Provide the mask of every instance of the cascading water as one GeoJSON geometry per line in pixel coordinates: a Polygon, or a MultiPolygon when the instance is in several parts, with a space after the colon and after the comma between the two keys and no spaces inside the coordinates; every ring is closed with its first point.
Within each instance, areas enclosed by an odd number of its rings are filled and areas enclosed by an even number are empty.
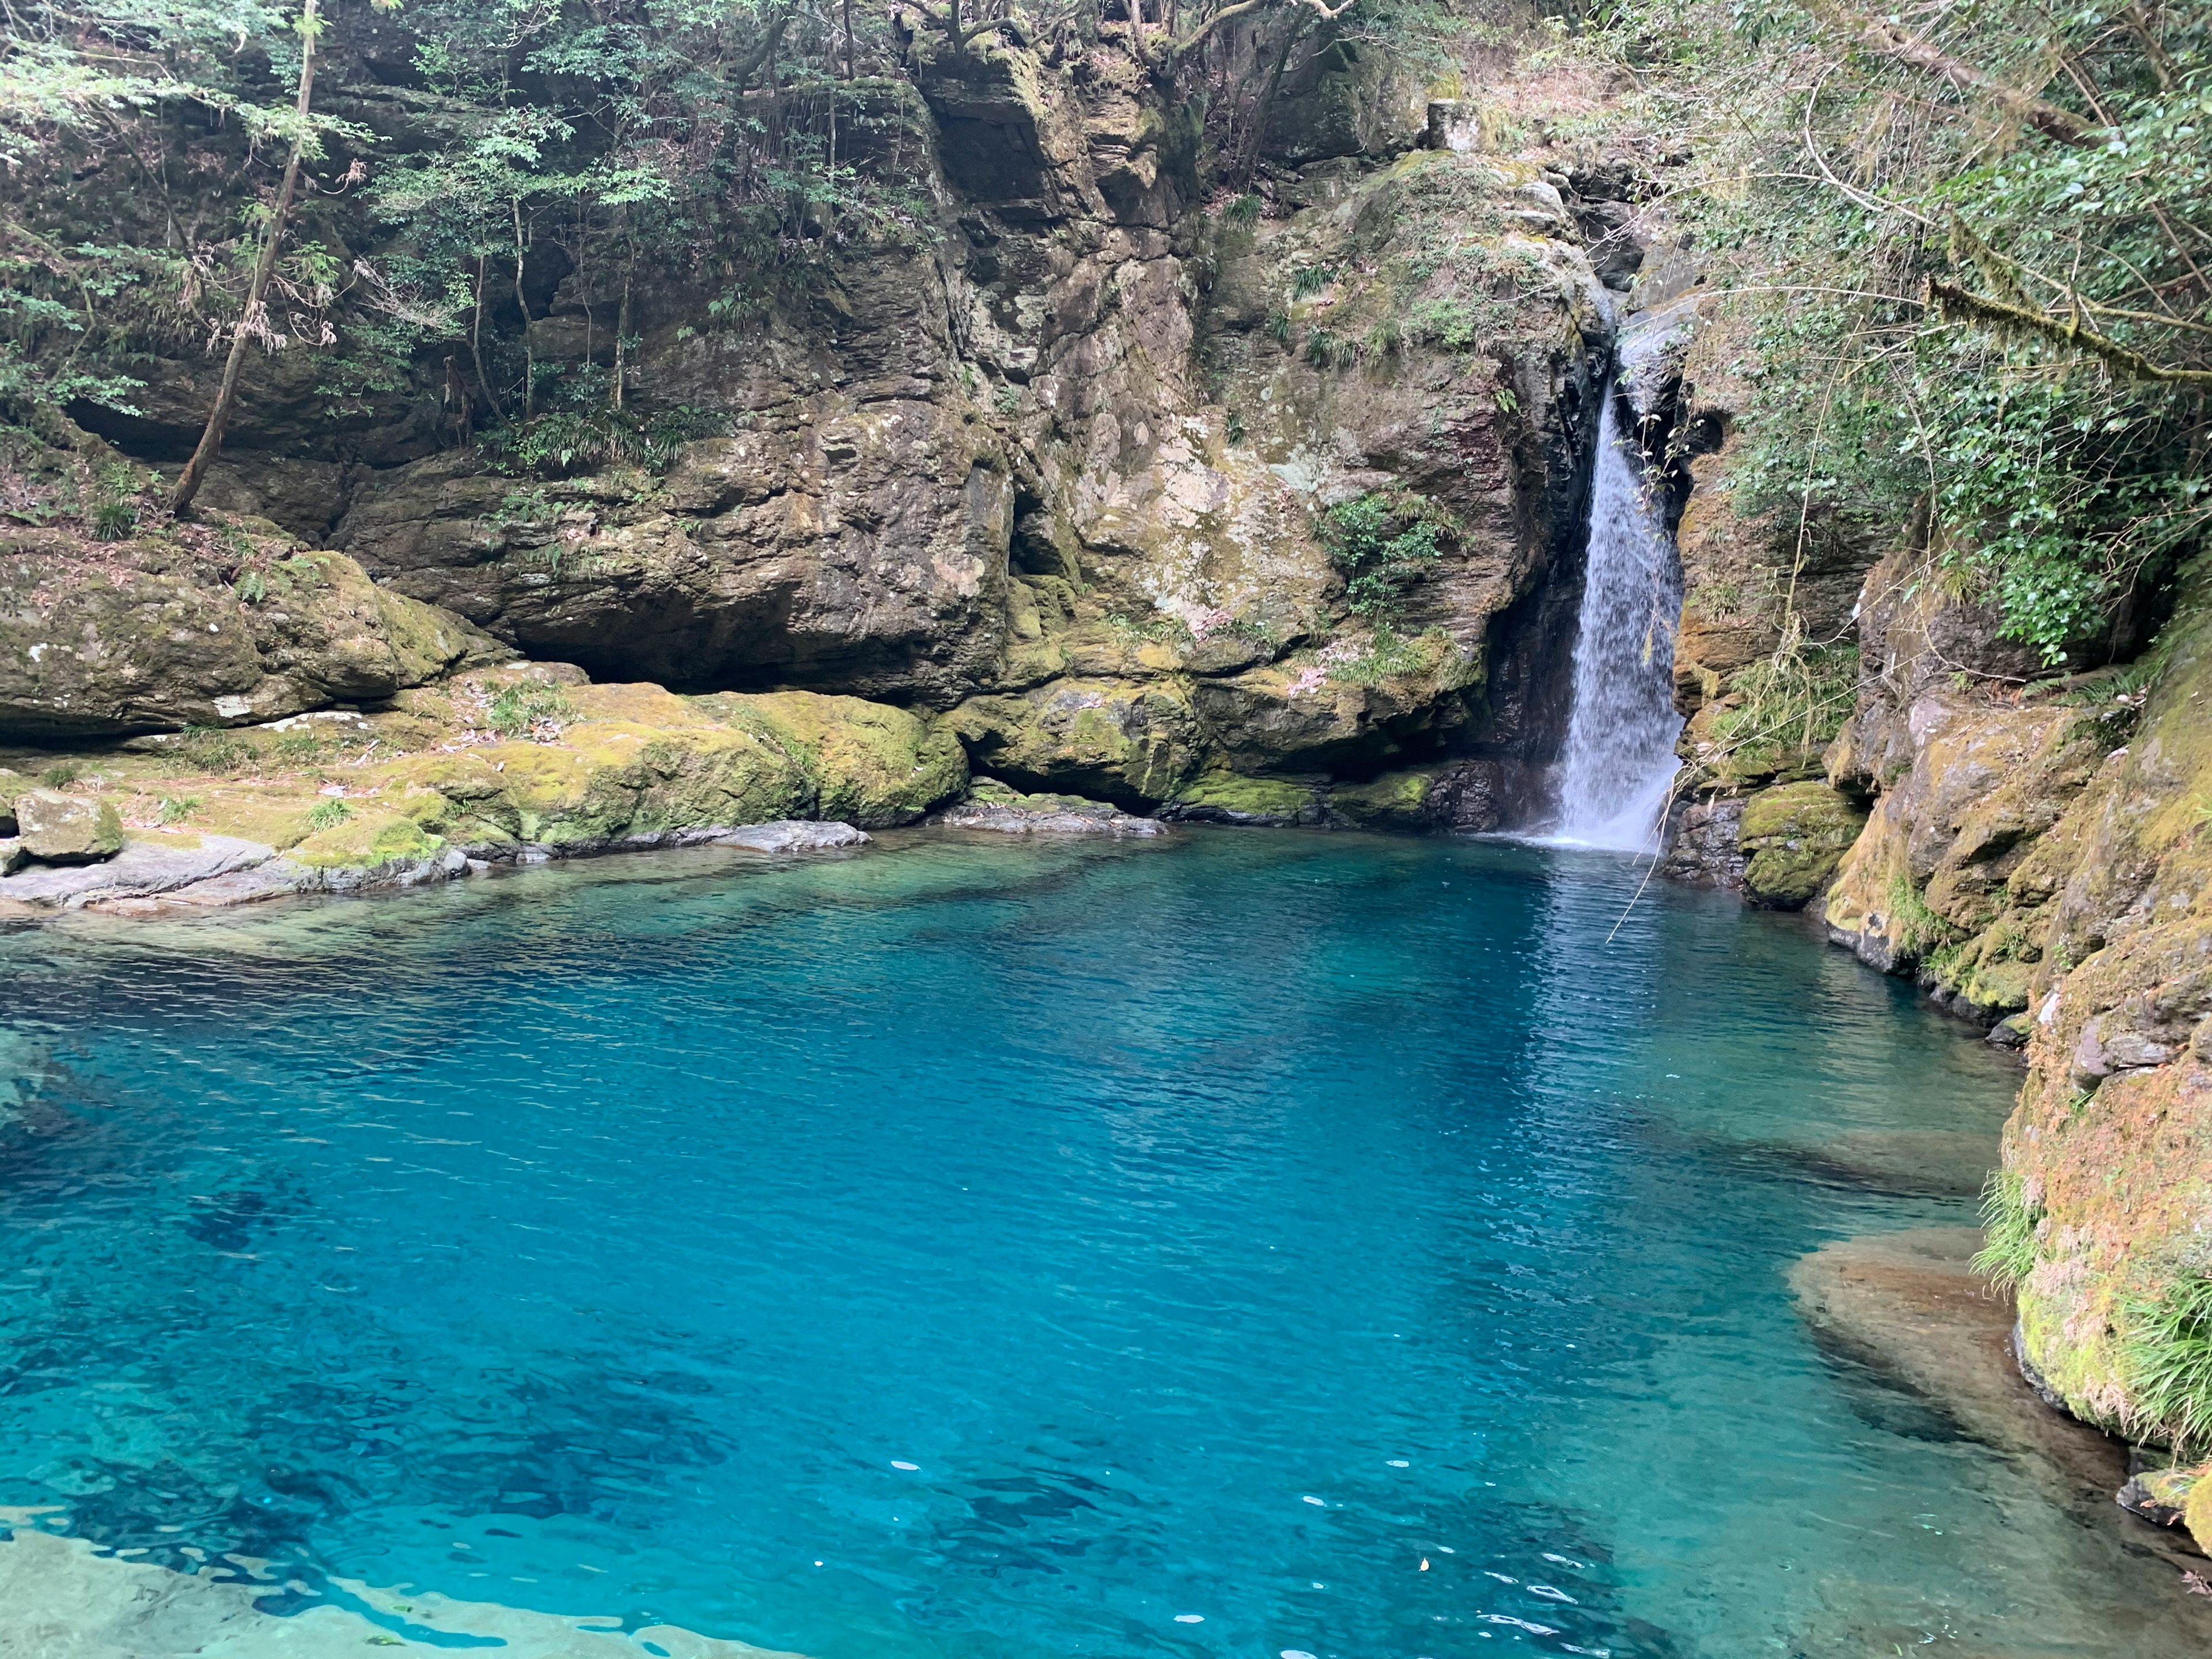
{"type": "Polygon", "coordinates": [[[1674,748],[1682,725],[1671,697],[1674,634],[1682,592],[1680,564],[1657,493],[1635,444],[1622,430],[1610,387],[1603,401],[1589,513],[1587,574],[1573,660],[1573,692],[1568,732],[1559,774],[1560,809],[1554,837],[1579,845],[1636,851],[1652,848],[1679,762],[1674,748]]]}

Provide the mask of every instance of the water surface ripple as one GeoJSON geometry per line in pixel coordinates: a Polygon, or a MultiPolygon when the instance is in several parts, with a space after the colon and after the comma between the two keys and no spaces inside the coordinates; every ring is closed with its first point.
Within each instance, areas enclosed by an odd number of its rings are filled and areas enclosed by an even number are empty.
{"type": "Polygon", "coordinates": [[[1665,1656],[1888,1651],[1931,1638],[1981,1652],[2095,1652],[2141,1569],[2023,1471],[1820,1356],[1790,1304],[1784,1271],[1827,1237],[1971,1219],[1968,1200],[1839,1177],[1824,1148],[1898,1134],[1991,1139],[2015,1079],[1997,1059],[1790,921],[1656,886],[1621,921],[1638,872],[1599,854],[1348,836],[1198,832],[1159,847],[990,845],[915,835],[854,858],[793,865],[697,853],[175,925],[100,923],[0,936],[17,1118],[1,1133],[1,1504],[59,1505],[49,1524],[185,1571],[226,1553],[269,1559],[292,1612],[352,1581],[703,1632],[828,1659],[1071,1655],[1406,1656],[1533,1650],[1665,1656]]]}

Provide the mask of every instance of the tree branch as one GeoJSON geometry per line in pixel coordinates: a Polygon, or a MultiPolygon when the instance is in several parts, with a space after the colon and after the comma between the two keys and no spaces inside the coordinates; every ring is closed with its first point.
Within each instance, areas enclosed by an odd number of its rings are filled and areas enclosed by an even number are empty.
{"type": "Polygon", "coordinates": [[[763,37],[753,51],[725,72],[725,80],[733,92],[742,94],[750,81],[775,51],[791,20],[791,12],[787,8],[780,9],[769,21],[763,37]]]}
{"type": "Polygon", "coordinates": [[[1927,287],[1930,298],[1947,318],[1960,317],[2004,331],[2024,331],[2091,353],[2137,379],[2172,385],[2212,387],[2212,370],[2175,368],[2160,364],[2140,352],[2082,325],[2078,319],[2063,319],[2040,309],[2009,303],[1972,293],[1955,284],[1931,277],[1927,287]]]}
{"type": "Polygon", "coordinates": [[[1990,99],[2021,122],[2057,142],[2080,148],[2103,144],[2106,131],[2066,110],[2027,93],[1947,52],[1934,43],[1888,21],[1853,17],[1860,43],[1875,54],[1936,76],[1961,91],[1977,93],[1990,99]]]}

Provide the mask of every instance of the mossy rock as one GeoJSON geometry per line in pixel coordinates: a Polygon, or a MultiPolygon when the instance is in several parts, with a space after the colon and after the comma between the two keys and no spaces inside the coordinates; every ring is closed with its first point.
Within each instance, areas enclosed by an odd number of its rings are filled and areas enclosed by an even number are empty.
{"type": "Polygon", "coordinates": [[[1319,816],[1313,784],[1217,769],[1205,773],[1179,791],[1164,816],[1198,820],[1255,825],[1283,825],[1316,821],[1319,816]]]}
{"type": "Polygon", "coordinates": [[[1437,775],[1431,770],[1404,770],[1386,773],[1367,783],[1340,786],[1330,792],[1328,804],[1332,813],[1361,828],[1407,831],[1428,828],[1427,807],[1437,775]]]}
{"type": "Polygon", "coordinates": [[[947,722],[968,749],[972,763],[1025,789],[1071,792],[1126,806],[1152,806],[1171,797],[1194,767],[1200,741],[1197,721],[1184,690],[1170,679],[1133,684],[1115,679],[1069,678],[1014,696],[987,696],[970,699],[952,712],[947,722]]]}
{"type": "Polygon", "coordinates": [[[289,858],[313,868],[367,867],[428,858],[444,848],[444,839],[428,834],[412,817],[389,811],[362,813],[307,837],[289,851],[289,858]]]}
{"type": "Polygon", "coordinates": [[[1747,799],[1739,830],[1739,846],[1746,855],[1744,892],[1754,903],[1777,909],[1799,909],[1825,890],[1866,823],[1867,817],[1838,792],[1821,782],[1802,781],[1760,791],[1747,799]]]}
{"type": "Polygon", "coordinates": [[[915,823],[939,804],[962,793],[969,781],[967,758],[959,739],[946,724],[900,708],[854,698],[795,691],[716,700],[756,711],[806,754],[816,787],[815,816],[871,829],[915,823]]]}

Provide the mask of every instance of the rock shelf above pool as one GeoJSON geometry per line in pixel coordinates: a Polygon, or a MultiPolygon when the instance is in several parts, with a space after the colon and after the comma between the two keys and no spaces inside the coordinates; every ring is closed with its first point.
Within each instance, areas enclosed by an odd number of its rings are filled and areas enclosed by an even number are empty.
{"type": "Polygon", "coordinates": [[[97,908],[126,913],[437,882],[493,867],[617,852],[713,844],[783,855],[863,846],[869,830],[914,823],[968,790],[967,763],[957,737],[938,719],[857,699],[800,692],[682,696],[650,684],[596,685],[565,664],[500,667],[403,693],[386,708],[299,716],[264,726],[144,738],[88,755],[8,754],[46,820],[77,825],[98,847],[0,877],[0,915],[97,908]]]}

